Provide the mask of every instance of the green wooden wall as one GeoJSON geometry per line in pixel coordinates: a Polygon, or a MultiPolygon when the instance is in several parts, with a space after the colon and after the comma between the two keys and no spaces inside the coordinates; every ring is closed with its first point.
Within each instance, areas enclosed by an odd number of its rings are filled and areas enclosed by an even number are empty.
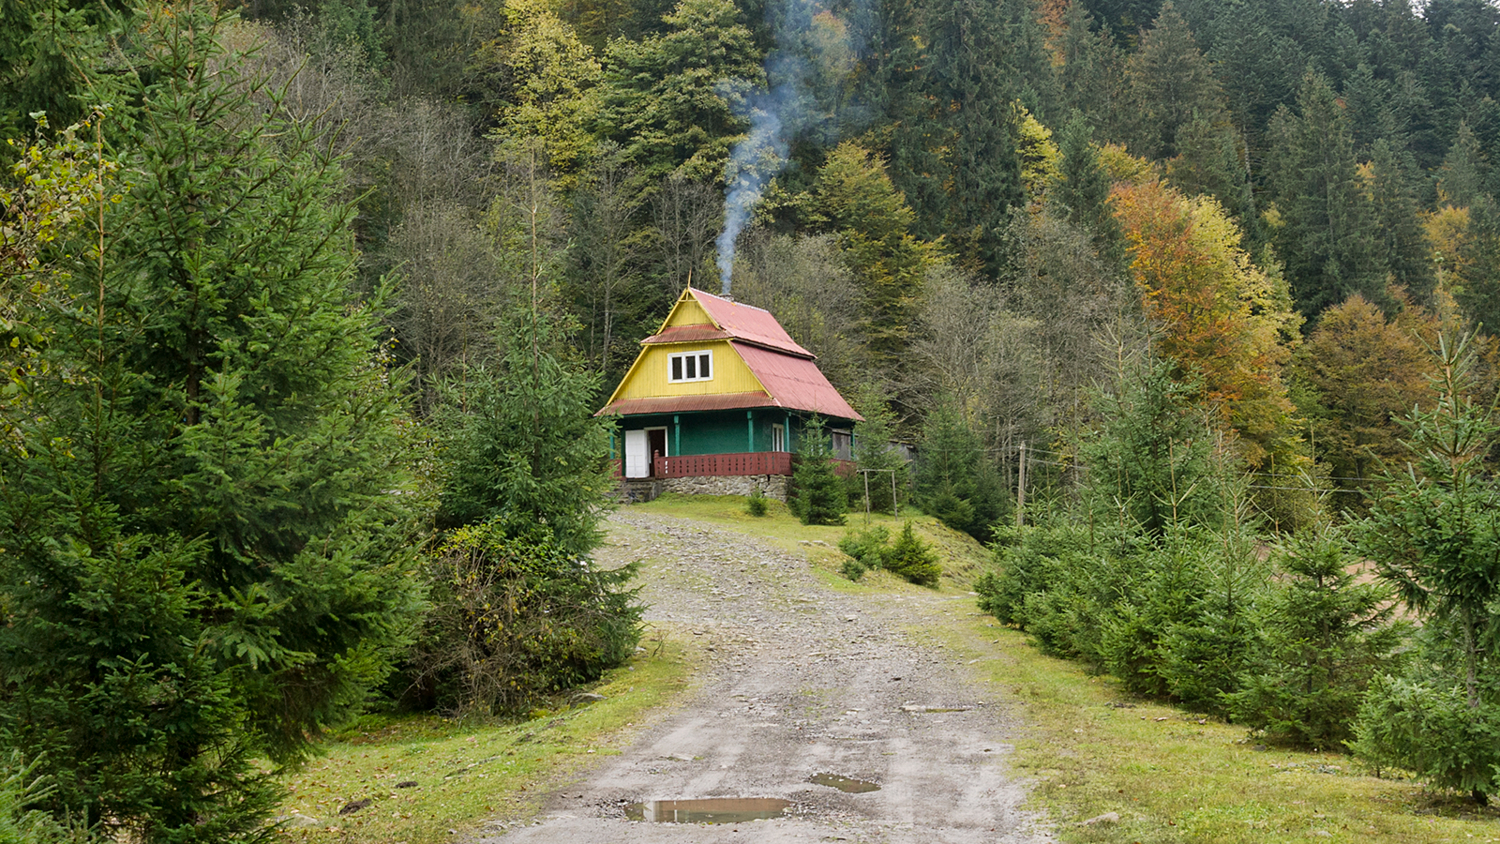
{"type": "MultiPolygon", "coordinates": [[[[789,426],[785,450],[796,453],[806,420],[796,413],[774,408],[759,408],[753,410],[629,416],[621,420],[612,440],[612,457],[619,457],[623,447],[623,432],[628,429],[666,428],[669,454],[674,455],[697,455],[770,451],[772,443],[772,425],[778,423],[789,426]]],[[[848,423],[838,419],[829,426],[847,427],[848,423]]]]}

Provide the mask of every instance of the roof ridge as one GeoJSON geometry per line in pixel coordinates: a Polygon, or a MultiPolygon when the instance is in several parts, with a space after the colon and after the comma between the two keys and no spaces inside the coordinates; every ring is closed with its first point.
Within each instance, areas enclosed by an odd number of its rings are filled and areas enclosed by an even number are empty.
{"type": "Polygon", "coordinates": [[[769,309],[759,307],[736,301],[726,296],[713,294],[701,289],[689,287],[688,290],[696,294],[702,294],[734,306],[762,312],[762,313],[771,314],[769,309]]]}

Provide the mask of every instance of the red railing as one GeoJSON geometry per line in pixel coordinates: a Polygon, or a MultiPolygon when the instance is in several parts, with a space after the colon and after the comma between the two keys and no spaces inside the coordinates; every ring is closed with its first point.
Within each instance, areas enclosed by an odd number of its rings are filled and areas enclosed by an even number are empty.
{"type": "Polygon", "coordinates": [[[791,475],[793,454],[786,452],[760,452],[756,453],[740,453],[659,457],[654,460],[653,475],[658,478],[762,475],[791,475]]]}

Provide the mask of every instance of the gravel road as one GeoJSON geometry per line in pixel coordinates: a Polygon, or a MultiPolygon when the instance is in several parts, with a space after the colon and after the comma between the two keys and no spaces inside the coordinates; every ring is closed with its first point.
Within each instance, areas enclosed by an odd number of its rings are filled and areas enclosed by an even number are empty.
{"type": "MultiPolygon", "coordinates": [[[[941,611],[972,612],[971,600],[916,589],[866,596],[840,594],[814,578],[805,559],[724,527],[624,509],[610,517],[610,543],[600,554],[605,565],[641,558],[648,621],[703,640],[712,660],[700,689],[621,752],[547,798],[541,818],[526,826],[492,832],[484,844],[605,844],[855,842],[866,844],[960,844],[1055,841],[1047,820],[1021,808],[1027,790],[1008,771],[1009,741],[1017,726],[998,692],[984,686],[942,649],[912,636],[941,611]],[[627,819],[630,804],[708,798],[764,798],[788,801],[784,816],[713,825],[627,819]],[[857,794],[810,781],[823,773],[880,786],[857,794]]],[[[637,815],[670,814],[668,806],[635,806],[637,815]]]]}

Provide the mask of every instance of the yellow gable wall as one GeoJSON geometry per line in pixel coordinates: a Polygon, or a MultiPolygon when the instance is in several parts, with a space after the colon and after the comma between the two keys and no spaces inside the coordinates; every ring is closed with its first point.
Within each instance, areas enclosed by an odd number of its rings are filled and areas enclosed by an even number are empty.
{"type": "Polygon", "coordinates": [[[685,294],[681,300],[676,304],[664,323],[663,328],[674,326],[699,325],[711,324],[712,320],[699,303],[689,295],[685,294]]]}
{"type": "Polygon", "coordinates": [[[729,394],[762,391],[761,385],[729,342],[723,340],[693,343],[654,344],[646,347],[624,383],[619,387],[612,400],[664,397],[729,394]],[[676,353],[709,350],[713,353],[713,376],[711,380],[673,383],[669,381],[669,355],[676,353]]]}

